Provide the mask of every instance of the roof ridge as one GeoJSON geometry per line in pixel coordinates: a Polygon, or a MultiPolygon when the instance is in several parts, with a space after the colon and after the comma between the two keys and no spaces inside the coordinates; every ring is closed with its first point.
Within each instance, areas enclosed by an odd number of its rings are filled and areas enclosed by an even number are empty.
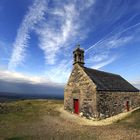
{"type": "Polygon", "coordinates": [[[122,77],[118,74],[115,74],[113,73],[100,70],[90,68],[86,67],[84,67],[84,68],[92,70],[99,72],[106,73],[104,74],[109,74],[118,76],[122,77]]]}

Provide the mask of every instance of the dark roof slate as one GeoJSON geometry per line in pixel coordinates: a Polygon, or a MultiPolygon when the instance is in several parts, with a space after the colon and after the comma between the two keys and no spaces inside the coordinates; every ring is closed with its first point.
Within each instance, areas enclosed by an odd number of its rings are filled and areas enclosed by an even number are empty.
{"type": "Polygon", "coordinates": [[[100,91],[114,91],[129,92],[138,92],[139,90],[132,85],[127,81],[119,75],[106,72],[93,69],[87,68],[88,67],[83,67],[83,69],[86,73],[96,85],[97,86],[97,90],[100,91]]]}

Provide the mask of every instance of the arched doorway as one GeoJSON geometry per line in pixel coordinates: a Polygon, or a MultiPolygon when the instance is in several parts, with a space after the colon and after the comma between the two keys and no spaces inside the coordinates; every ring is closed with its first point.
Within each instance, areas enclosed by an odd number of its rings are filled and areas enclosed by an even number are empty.
{"type": "Polygon", "coordinates": [[[126,102],[126,110],[129,111],[130,109],[130,101],[128,99],[126,102]]]}

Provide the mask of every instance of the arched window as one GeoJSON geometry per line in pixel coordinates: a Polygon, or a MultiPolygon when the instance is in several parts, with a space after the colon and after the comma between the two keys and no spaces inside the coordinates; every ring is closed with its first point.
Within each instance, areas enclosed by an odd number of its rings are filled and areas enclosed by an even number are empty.
{"type": "Polygon", "coordinates": [[[81,63],[82,58],[80,53],[79,56],[79,60],[81,63]]]}
{"type": "Polygon", "coordinates": [[[74,57],[74,61],[76,61],[76,59],[77,55],[75,53],[74,57]]]}

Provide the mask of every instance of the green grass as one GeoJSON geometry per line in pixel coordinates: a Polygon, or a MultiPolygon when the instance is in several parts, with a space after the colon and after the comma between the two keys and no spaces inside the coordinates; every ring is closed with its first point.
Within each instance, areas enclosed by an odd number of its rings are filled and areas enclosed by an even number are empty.
{"type": "Polygon", "coordinates": [[[46,139],[53,140],[57,138],[58,139],[65,140],[65,139],[69,140],[73,139],[84,140],[88,138],[90,140],[96,140],[96,136],[94,134],[90,135],[89,135],[82,130],[82,131],[76,128],[72,129],[64,130],[70,127],[67,124],[63,126],[64,121],[59,117],[60,113],[55,109],[63,106],[63,101],[61,100],[25,100],[23,101],[17,101],[6,103],[5,106],[7,111],[5,113],[1,114],[0,115],[0,140],[31,140],[46,139]],[[16,109],[20,107],[20,110],[16,109]],[[44,119],[46,120],[41,120],[44,119]]]}
{"type": "MultiPolygon", "coordinates": [[[[68,140],[74,139],[79,140],[97,140],[99,136],[98,137],[99,132],[103,132],[105,131],[109,133],[107,134],[110,134],[109,130],[115,129],[113,130],[118,129],[118,126],[122,126],[124,132],[127,128],[131,128],[133,133],[133,129],[137,129],[139,132],[140,128],[140,109],[132,113],[131,115],[124,119],[119,121],[112,125],[108,126],[99,127],[91,126],[79,126],[78,124],[66,123],[68,122],[60,117],[60,112],[55,109],[63,106],[63,101],[61,100],[25,100],[21,101],[17,101],[6,103],[4,109],[6,109],[6,112],[0,113],[0,140],[40,140],[38,139],[45,140],[47,139],[52,140],[59,139],[63,140],[67,139],[68,140]],[[98,133],[97,135],[96,136],[96,131],[98,133]]],[[[104,138],[105,133],[102,137],[104,138]]]]}
{"type": "Polygon", "coordinates": [[[23,100],[25,101],[20,101],[12,102],[5,104],[6,108],[7,111],[8,109],[8,112],[1,114],[0,115],[0,123],[4,121],[14,122],[21,121],[30,121],[35,120],[41,118],[39,117],[46,114],[53,115],[51,116],[59,115],[59,112],[54,110],[54,108],[56,108],[58,104],[62,104],[61,101],[55,101],[55,103],[54,105],[54,101],[50,100],[49,101],[47,100],[23,100]],[[18,108],[20,108],[19,112],[18,109],[18,108]]]}
{"type": "Polygon", "coordinates": [[[125,125],[127,127],[135,128],[136,129],[140,129],[140,109],[137,110],[133,112],[127,117],[123,119],[116,122],[117,123],[121,125],[125,125]]]}
{"type": "Polygon", "coordinates": [[[19,133],[19,135],[22,133],[28,133],[28,127],[33,126],[35,125],[33,124],[39,123],[42,121],[42,117],[45,116],[54,116],[52,117],[58,116],[60,115],[60,111],[59,113],[55,108],[63,105],[63,101],[47,100],[24,100],[22,101],[16,101],[7,103],[2,106],[5,106],[1,109],[5,110],[4,109],[7,111],[0,111],[3,113],[0,113],[0,140],[1,140],[1,136],[8,136],[7,139],[14,140],[22,140],[31,139],[31,137],[18,136],[16,133],[19,133]]]}

